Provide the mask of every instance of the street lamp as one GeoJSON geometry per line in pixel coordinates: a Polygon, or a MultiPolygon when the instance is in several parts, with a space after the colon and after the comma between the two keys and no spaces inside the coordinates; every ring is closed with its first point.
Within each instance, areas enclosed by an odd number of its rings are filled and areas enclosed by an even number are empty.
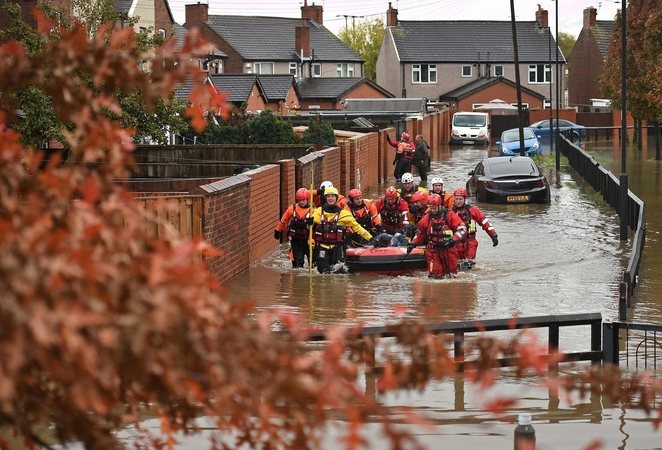
{"type": "Polygon", "coordinates": [[[620,224],[620,240],[627,240],[628,234],[627,230],[628,224],[628,177],[626,171],[626,156],[627,122],[626,95],[626,0],[622,0],[621,19],[621,106],[621,141],[622,163],[622,171],[619,178],[620,190],[619,204],[620,224]]]}

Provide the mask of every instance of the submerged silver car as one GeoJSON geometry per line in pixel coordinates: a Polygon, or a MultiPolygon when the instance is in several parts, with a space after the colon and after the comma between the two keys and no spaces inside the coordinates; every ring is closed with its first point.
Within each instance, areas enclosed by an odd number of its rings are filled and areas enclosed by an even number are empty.
{"type": "Polygon", "coordinates": [[[526,156],[513,156],[509,157],[495,157],[482,159],[473,170],[468,173],[472,177],[465,183],[469,195],[475,196],[477,201],[492,203],[545,203],[550,202],[550,189],[548,181],[534,160],[526,156]]]}

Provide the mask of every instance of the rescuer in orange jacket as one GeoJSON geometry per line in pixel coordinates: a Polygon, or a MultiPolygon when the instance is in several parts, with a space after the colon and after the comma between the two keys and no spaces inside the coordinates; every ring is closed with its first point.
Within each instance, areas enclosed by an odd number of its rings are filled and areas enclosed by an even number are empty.
{"type": "Polygon", "coordinates": [[[385,194],[375,202],[375,206],[381,217],[383,227],[388,234],[402,233],[404,227],[409,225],[409,220],[407,216],[409,207],[406,201],[399,197],[396,189],[391,186],[385,190],[385,194]]]}
{"type": "Polygon", "coordinates": [[[396,183],[400,181],[403,174],[407,172],[411,172],[411,166],[415,149],[414,143],[410,140],[410,136],[407,132],[403,132],[400,141],[392,141],[387,133],[386,137],[388,142],[396,151],[395,157],[393,164],[396,166],[394,170],[394,175],[396,179],[396,183]]]}
{"type": "Polygon", "coordinates": [[[407,253],[411,253],[416,246],[427,242],[426,256],[428,265],[428,274],[429,278],[453,277],[457,272],[457,253],[454,247],[460,242],[466,230],[465,225],[457,214],[441,205],[441,197],[437,194],[431,194],[428,199],[429,213],[419,221],[416,234],[407,248],[407,253]]]}
{"type": "Polygon", "coordinates": [[[454,205],[454,201],[453,194],[443,189],[444,183],[441,177],[437,176],[432,178],[431,181],[432,189],[429,194],[434,193],[439,194],[442,199],[442,206],[448,209],[452,209],[454,205]]]}
{"type": "Polygon", "coordinates": [[[375,230],[376,234],[382,233],[384,229],[381,222],[381,218],[372,200],[367,200],[363,199],[362,191],[358,189],[352,189],[348,194],[349,201],[343,208],[351,213],[359,225],[360,225],[367,230],[375,230]]]}
{"type": "Polygon", "coordinates": [[[458,215],[465,225],[467,231],[460,243],[456,246],[460,267],[470,269],[474,268],[478,244],[476,237],[477,229],[479,225],[491,238],[494,246],[498,246],[498,235],[482,211],[477,207],[466,203],[467,191],[465,188],[457,188],[454,192],[454,202],[453,211],[458,215]]]}
{"type": "Polygon", "coordinates": [[[309,218],[312,217],[312,211],[309,202],[310,193],[308,189],[301,188],[296,191],[295,197],[296,203],[290,206],[285,212],[276,226],[274,233],[274,238],[280,241],[283,230],[287,230],[291,248],[290,251],[290,258],[292,262],[292,267],[296,268],[300,268],[304,266],[304,261],[309,255],[309,229],[307,223],[309,218]]]}

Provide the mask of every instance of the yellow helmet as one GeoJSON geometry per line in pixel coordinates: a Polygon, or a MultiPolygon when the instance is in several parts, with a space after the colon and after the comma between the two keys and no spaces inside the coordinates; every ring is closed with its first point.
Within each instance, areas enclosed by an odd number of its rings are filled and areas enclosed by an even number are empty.
{"type": "Polygon", "coordinates": [[[324,190],[324,195],[334,195],[338,196],[339,195],[339,191],[334,187],[327,187],[325,191],[324,190]]]}

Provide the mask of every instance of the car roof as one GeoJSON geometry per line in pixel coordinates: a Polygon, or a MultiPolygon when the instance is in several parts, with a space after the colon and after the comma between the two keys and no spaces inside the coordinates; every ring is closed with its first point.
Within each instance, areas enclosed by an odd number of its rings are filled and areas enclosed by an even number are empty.
{"type": "Polygon", "coordinates": [[[530,169],[534,169],[535,174],[539,174],[539,169],[532,158],[525,156],[513,156],[509,157],[496,157],[486,158],[482,161],[491,174],[503,175],[510,174],[516,175],[519,174],[533,175],[530,169]]]}

